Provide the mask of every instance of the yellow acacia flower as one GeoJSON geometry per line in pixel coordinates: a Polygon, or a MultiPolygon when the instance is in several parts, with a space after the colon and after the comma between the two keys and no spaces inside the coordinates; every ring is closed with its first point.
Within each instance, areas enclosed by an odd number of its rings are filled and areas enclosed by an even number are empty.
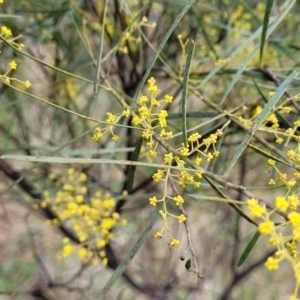
{"type": "Polygon", "coordinates": [[[6,37],[12,36],[12,31],[8,28],[5,26],[1,26],[1,34],[2,34],[6,37]]]}
{"type": "Polygon", "coordinates": [[[258,229],[258,231],[262,234],[269,234],[273,231],[274,225],[271,221],[266,221],[259,224],[258,229]]]}
{"type": "Polygon", "coordinates": [[[187,218],[186,217],[184,214],[182,214],[178,216],[178,220],[180,224],[181,223],[185,222],[187,218]]]}
{"type": "Polygon", "coordinates": [[[112,138],[113,141],[116,142],[119,140],[119,136],[115,135],[113,135],[112,138]]]}
{"type": "Polygon", "coordinates": [[[17,63],[15,61],[11,61],[9,64],[9,67],[12,69],[16,69],[17,67],[17,63]]]}
{"type": "Polygon", "coordinates": [[[201,136],[199,133],[195,133],[191,134],[188,138],[188,141],[191,142],[195,142],[199,140],[200,140],[201,136]]]}
{"type": "Polygon", "coordinates": [[[266,261],[265,266],[267,269],[272,271],[273,270],[277,270],[279,266],[279,262],[278,259],[272,258],[274,257],[270,257],[267,259],[267,263],[266,261]]]}
{"type": "Polygon", "coordinates": [[[288,215],[288,219],[289,219],[292,226],[295,227],[300,226],[300,214],[297,212],[292,212],[288,215]]]}
{"type": "Polygon", "coordinates": [[[154,236],[155,238],[159,240],[160,239],[162,239],[162,233],[160,232],[156,232],[154,236]]]}
{"type": "Polygon", "coordinates": [[[152,177],[154,182],[158,182],[158,181],[162,180],[162,178],[164,174],[164,170],[158,170],[152,177]]]}
{"type": "Polygon", "coordinates": [[[149,130],[145,130],[143,131],[141,137],[142,135],[142,138],[146,139],[150,139],[150,138],[152,135],[150,131],[149,130]]]}
{"type": "Polygon", "coordinates": [[[277,197],[276,200],[276,208],[284,212],[286,211],[288,207],[288,203],[286,199],[284,198],[286,197],[277,197]]]}
{"type": "Polygon", "coordinates": [[[185,146],[182,142],[182,148],[181,146],[180,153],[184,156],[188,156],[189,154],[189,147],[187,146],[186,148],[185,146]]]}
{"type": "Polygon", "coordinates": [[[171,163],[173,159],[173,153],[169,152],[171,153],[166,153],[164,156],[164,163],[167,164],[171,163]]]}
{"type": "Polygon", "coordinates": [[[108,119],[107,117],[106,122],[113,123],[115,123],[118,119],[118,117],[109,112],[107,113],[108,119]]]}
{"type": "Polygon", "coordinates": [[[74,247],[70,244],[66,244],[68,245],[65,245],[61,254],[62,257],[64,258],[68,256],[74,251],[74,247]]]}
{"type": "Polygon", "coordinates": [[[177,206],[178,206],[184,203],[184,200],[182,196],[181,195],[177,195],[179,196],[174,197],[174,200],[177,206]]]}
{"type": "Polygon", "coordinates": [[[130,111],[131,110],[127,109],[123,111],[121,115],[125,117],[129,117],[130,115],[130,111]]]}
{"type": "Polygon", "coordinates": [[[180,243],[180,241],[176,239],[173,239],[170,243],[170,245],[174,247],[178,247],[180,243]]]}
{"type": "Polygon", "coordinates": [[[141,96],[139,99],[139,101],[141,104],[146,103],[149,101],[148,97],[146,96],[141,96]]]}
{"type": "Polygon", "coordinates": [[[31,86],[31,82],[28,80],[25,81],[25,86],[26,88],[30,88],[31,86]]]}
{"type": "Polygon", "coordinates": [[[156,197],[156,196],[149,198],[149,201],[151,205],[156,206],[158,201],[156,197]]]}
{"type": "Polygon", "coordinates": [[[173,97],[169,95],[165,95],[165,99],[166,103],[172,103],[173,101],[173,97]]]}

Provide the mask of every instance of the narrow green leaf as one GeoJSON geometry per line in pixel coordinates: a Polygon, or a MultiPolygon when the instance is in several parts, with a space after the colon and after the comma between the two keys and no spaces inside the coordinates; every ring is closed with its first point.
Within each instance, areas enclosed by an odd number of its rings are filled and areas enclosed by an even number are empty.
{"type": "Polygon", "coordinates": [[[259,148],[249,143],[248,146],[250,148],[259,154],[269,159],[271,159],[278,162],[288,166],[293,167],[293,165],[274,156],[267,152],[266,152],[259,148]]]}
{"type": "MultiPolygon", "coordinates": [[[[244,213],[236,204],[227,202],[229,206],[230,206],[242,217],[250,223],[255,224],[253,225],[257,226],[256,222],[255,222],[244,213]]],[[[217,194],[223,198],[227,199],[226,195],[224,194],[212,180],[205,175],[202,175],[209,184],[217,193],[217,194]]]]}
{"type": "MultiPolygon", "coordinates": [[[[8,159],[21,161],[28,162],[47,163],[66,164],[107,164],[124,165],[130,165],[146,167],[161,168],[165,168],[167,165],[161,164],[152,163],[133,161],[126,160],[108,159],[101,159],[79,158],[68,158],[62,157],[40,156],[36,156],[14,155],[4,155],[0,157],[2,159],[8,159]]],[[[171,169],[182,170],[190,171],[195,169],[188,168],[184,168],[176,166],[169,166],[167,167],[171,169]]],[[[199,171],[204,170],[199,167],[199,171]]]]}
{"type": "Polygon", "coordinates": [[[181,104],[182,124],[183,143],[186,147],[188,145],[187,138],[187,134],[186,113],[186,104],[188,92],[188,85],[189,75],[192,58],[194,54],[195,48],[195,42],[192,40],[190,40],[188,45],[187,56],[184,72],[183,77],[183,87],[181,104]]]}
{"type": "Polygon", "coordinates": [[[20,15],[8,14],[2,14],[1,12],[0,16],[0,20],[4,20],[15,19],[22,17],[20,15]]]}
{"type": "Polygon", "coordinates": [[[261,65],[263,54],[264,47],[267,35],[267,33],[269,22],[271,12],[273,4],[273,0],[268,0],[266,5],[266,9],[263,22],[262,34],[260,46],[260,53],[259,64],[261,65]]]}
{"type": "Polygon", "coordinates": [[[220,105],[222,105],[225,100],[230,92],[231,91],[238,80],[240,76],[243,72],[247,66],[250,60],[254,57],[256,53],[259,48],[259,45],[256,45],[249,55],[247,57],[242,63],[233,78],[226,90],[221,100],[220,105]]]}
{"type": "Polygon", "coordinates": [[[218,59],[218,54],[216,50],[215,49],[215,43],[211,41],[211,37],[206,30],[205,25],[203,23],[203,19],[202,14],[198,19],[200,29],[207,44],[209,49],[212,51],[216,59],[218,59]]]}
{"type": "Polygon", "coordinates": [[[285,90],[292,80],[300,73],[294,70],[286,79],[280,86],[276,92],[273,96],[268,102],[265,106],[260,114],[257,118],[253,123],[244,137],[244,138],[238,148],[233,158],[224,175],[225,178],[229,172],[230,172],[240,156],[241,156],[251,139],[259,127],[269,114],[279,100],[282,95],[284,94],[285,90]]]}
{"type": "MultiPolygon", "coordinates": [[[[136,170],[136,166],[134,165],[130,165],[128,168],[128,172],[126,184],[126,190],[130,193],[132,189],[134,181],[134,175],[136,170]]],[[[139,156],[143,141],[143,138],[140,137],[137,142],[135,149],[132,156],[132,161],[138,161],[139,156]]]]}
{"type": "Polygon", "coordinates": [[[255,245],[261,234],[257,231],[251,239],[250,241],[243,252],[239,260],[238,259],[237,267],[240,267],[244,262],[252,250],[255,245]]]}
{"type": "MultiPolygon", "coordinates": [[[[223,96],[220,103],[221,104],[224,102],[228,95],[231,91],[246,67],[248,63],[255,54],[258,49],[259,49],[259,44],[258,44],[241,65],[237,72],[230,83],[223,96]]],[[[276,18],[270,18],[270,26],[267,31],[266,36],[267,37],[273,32],[283,19],[292,7],[295,1],[291,1],[290,5],[283,4],[281,8],[283,9],[281,14],[276,18]],[[286,6],[285,8],[283,7],[286,6]]],[[[246,42],[252,38],[252,36],[257,34],[257,32],[262,32],[262,27],[260,27],[260,29],[249,38],[246,42]]],[[[234,57],[234,54],[232,54],[232,57],[234,57]]]]}
{"type": "MultiPolygon", "coordinates": [[[[274,113],[281,123],[285,125],[285,128],[293,128],[294,125],[290,124],[287,120],[286,118],[282,117],[282,115],[276,111],[274,113]]],[[[268,101],[268,100],[263,93],[260,88],[254,80],[253,83],[254,81],[254,85],[259,93],[264,102],[267,103],[268,101]]]]}
{"type": "Polygon", "coordinates": [[[157,220],[159,215],[156,211],[153,215],[149,224],[143,232],[137,241],[132,248],[126,255],[122,263],[120,263],[118,267],[116,269],[113,274],[104,287],[99,296],[99,300],[103,299],[108,292],[125,270],[133,258],[145,241],[149,232],[150,231],[157,220]]]}
{"type": "Polygon", "coordinates": [[[158,57],[163,48],[171,35],[175,29],[182,18],[192,5],[195,1],[190,1],[184,6],[176,18],[172,25],[168,31],[165,35],[156,52],[154,57],[150,63],[136,91],[133,102],[136,103],[136,102],[141,91],[158,57]]]}
{"type": "MultiPolygon", "coordinates": [[[[102,62],[102,58],[104,41],[104,26],[101,27],[100,34],[99,51],[97,62],[96,70],[96,74],[94,80],[94,96],[95,98],[97,94],[98,84],[98,80],[100,77],[100,71],[102,62]]],[[[108,0],[105,0],[104,8],[103,13],[102,24],[105,24],[106,22],[106,18],[107,10],[108,0]]]]}
{"type": "MultiPolygon", "coordinates": [[[[255,70],[244,70],[242,73],[242,75],[252,78],[258,79],[264,81],[273,82],[272,79],[271,79],[263,73],[259,71],[255,70]]],[[[219,72],[220,75],[234,74],[239,70],[235,69],[225,69],[219,72]]],[[[299,79],[295,79],[291,84],[291,86],[295,86],[299,87],[300,85],[300,81],[299,79]]],[[[278,81],[279,79],[282,83],[286,78],[287,77],[278,76],[278,81]]]]}
{"type": "MultiPolygon", "coordinates": [[[[218,113],[214,112],[186,112],[186,117],[189,118],[210,118],[218,116],[218,113]]],[[[173,119],[183,118],[181,113],[170,113],[168,116],[168,120],[173,119]]]]}

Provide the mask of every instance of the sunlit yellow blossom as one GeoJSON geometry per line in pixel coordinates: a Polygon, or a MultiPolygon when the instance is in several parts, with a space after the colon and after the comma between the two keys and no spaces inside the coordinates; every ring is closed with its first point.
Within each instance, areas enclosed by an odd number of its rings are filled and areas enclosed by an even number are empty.
{"type": "Polygon", "coordinates": [[[142,106],[138,109],[139,115],[140,113],[141,118],[145,119],[149,118],[151,114],[149,110],[146,106],[142,106]]]}
{"type": "Polygon", "coordinates": [[[274,179],[270,179],[268,183],[268,185],[276,185],[276,181],[274,179]]]}
{"type": "Polygon", "coordinates": [[[6,37],[12,36],[12,33],[10,29],[5,26],[1,26],[1,34],[2,34],[6,37]]]}
{"type": "Polygon", "coordinates": [[[162,219],[166,219],[166,214],[163,210],[159,210],[159,213],[162,218],[162,219]]]}
{"type": "Polygon", "coordinates": [[[74,250],[73,246],[70,244],[66,244],[68,245],[65,245],[61,254],[61,256],[65,258],[66,257],[70,255],[74,250]]]}
{"type": "Polygon", "coordinates": [[[181,146],[180,153],[184,156],[188,156],[189,154],[189,147],[187,146],[186,148],[185,146],[182,142],[182,148],[181,146]]]}
{"type": "Polygon", "coordinates": [[[211,152],[210,151],[207,155],[206,159],[208,162],[212,160],[213,158],[213,156],[211,152]]]}
{"type": "Polygon", "coordinates": [[[16,69],[17,67],[17,63],[15,61],[11,61],[9,64],[9,67],[12,69],[16,69]]]}
{"type": "Polygon", "coordinates": [[[142,123],[142,121],[139,117],[135,116],[134,116],[132,120],[132,124],[134,125],[138,125],[142,123]]]}
{"type": "Polygon", "coordinates": [[[25,45],[22,43],[18,45],[18,50],[20,50],[20,51],[24,49],[25,45]]]}
{"type": "Polygon", "coordinates": [[[283,106],[283,111],[286,113],[290,113],[292,109],[290,106],[285,106],[284,108],[283,106]]]}
{"type": "Polygon", "coordinates": [[[129,117],[130,115],[130,111],[131,110],[127,109],[123,111],[121,115],[125,117],[129,117]]]}
{"type": "Polygon", "coordinates": [[[198,157],[195,159],[195,163],[198,165],[200,165],[202,161],[202,158],[198,157]]]}
{"type": "Polygon", "coordinates": [[[160,105],[159,101],[155,100],[157,99],[152,99],[151,101],[151,105],[154,107],[159,107],[160,105]]]}
{"type": "Polygon", "coordinates": [[[188,137],[188,141],[191,142],[195,142],[199,140],[200,140],[201,136],[198,132],[192,134],[188,137]]]}
{"type": "Polygon", "coordinates": [[[293,194],[293,195],[288,196],[287,199],[289,206],[290,210],[292,210],[292,211],[297,209],[297,207],[299,204],[299,200],[297,196],[293,194]]]}
{"type": "Polygon", "coordinates": [[[158,182],[158,181],[162,180],[162,178],[164,174],[164,170],[158,170],[152,177],[154,182],[158,182]]]}
{"type": "Polygon", "coordinates": [[[165,110],[161,110],[158,115],[158,119],[159,121],[160,127],[166,127],[167,125],[167,123],[166,119],[168,115],[168,112],[165,110]]]}
{"type": "Polygon", "coordinates": [[[151,137],[152,133],[148,130],[145,130],[143,131],[141,136],[143,137],[141,138],[148,139],[151,137]]]}
{"type": "Polygon", "coordinates": [[[165,95],[165,101],[168,103],[172,103],[173,99],[173,97],[169,95],[165,95]]]}
{"type": "Polygon", "coordinates": [[[279,178],[284,181],[287,179],[287,174],[285,173],[279,173],[279,178]]]}
{"type": "Polygon", "coordinates": [[[267,259],[267,263],[266,261],[265,266],[267,269],[272,271],[273,270],[277,270],[279,266],[278,259],[272,258],[274,257],[270,257],[267,259]]]}
{"type": "Polygon", "coordinates": [[[287,156],[291,159],[292,159],[296,156],[296,152],[295,151],[291,149],[292,150],[287,151],[287,156]]]}
{"type": "Polygon", "coordinates": [[[26,88],[30,88],[31,86],[31,82],[28,80],[25,81],[25,86],[26,88]]]}
{"type": "Polygon", "coordinates": [[[289,190],[293,188],[296,183],[296,181],[294,180],[292,180],[286,183],[287,190],[288,189],[289,190]]]}
{"type": "Polygon", "coordinates": [[[156,197],[156,196],[149,198],[149,201],[151,205],[156,206],[156,205],[158,201],[156,197]]]}
{"type": "Polygon", "coordinates": [[[113,123],[115,123],[118,119],[118,117],[109,112],[107,113],[108,119],[107,117],[106,122],[113,123]]]}
{"type": "Polygon", "coordinates": [[[99,140],[103,139],[104,136],[99,127],[95,128],[95,130],[96,131],[92,138],[93,141],[96,142],[101,141],[99,140]]]}
{"type": "Polygon", "coordinates": [[[288,215],[288,219],[289,219],[292,226],[295,227],[300,226],[300,214],[297,212],[292,212],[288,215]]]}
{"type": "Polygon", "coordinates": [[[174,247],[178,247],[180,243],[180,241],[175,239],[173,239],[170,243],[170,245],[174,247]]]}
{"type": "Polygon", "coordinates": [[[177,206],[178,206],[184,203],[184,200],[182,196],[181,195],[177,195],[179,196],[174,197],[174,200],[177,206]]]}
{"type": "Polygon", "coordinates": [[[112,138],[113,141],[116,142],[119,140],[119,136],[115,135],[113,135],[112,138]]]}
{"type": "Polygon", "coordinates": [[[268,163],[270,166],[275,166],[275,162],[276,163],[274,160],[270,159],[269,158],[268,163]]]}
{"type": "Polygon", "coordinates": [[[148,102],[149,100],[147,96],[141,96],[139,100],[140,103],[142,104],[148,102]]]}
{"type": "Polygon", "coordinates": [[[276,208],[284,212],[285,211],[286,211],[288,207],[288,203],[285,198],[286,197],[277,197],[276,200],[276,208]]]}
{"type": "Polygon", "coordinates": [[[75,198],[77,203],[82,203],[84,200],[83,196],[81,195],[77,195],[75,198]]]}
{"type": "Polygon", "coordinates": [[[164,156],[164,163],[167,164],[171,163],[173,159],[173,153],[169,152],[171,153],[166,153],[164,156]]]}
{"type": "Polygon", "coordinates": [[[152,157],[156,157],[157,156],[157,152],[156,151],[151,149],[150,152],[150,156],[152,157]]]}
{"type": "Polygon", "coordinates": [[[265,212],[265,208],[263,206],[257,205],[251,208],[250,209],[250,213],[253,218],[258,218],[262,216],[265,212]]]}
{"type": "Polygon", "coordinates": [[[274,227],[274,224],[270,221],[265,221],[260,224],[259,223],[258,230],[261,234],[267,234],[271,233],[274,227]]]}
{"type": "Polygon", "coordinates": [[[179,223],[182,223],[186,221],[186,216],[183,214],[182,214],[178,216],[178,219],[179,223]]]}
{"type": "Polygon", "coordinates": [[[156,232],[154,236],[155,238],[159,240],[160,239],[162,238],[162,233],[160,232],[156,232]]]}

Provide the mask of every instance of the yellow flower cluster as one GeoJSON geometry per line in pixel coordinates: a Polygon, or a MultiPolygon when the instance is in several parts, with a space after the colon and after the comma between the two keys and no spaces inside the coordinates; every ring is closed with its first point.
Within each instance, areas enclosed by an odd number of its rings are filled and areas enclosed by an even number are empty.
{"type": "MultiPolygon", "coordinates": [[[[173,97],[170,95],[166,95],[162,98],[158,98],[159,89],[154,78],[152,77],[147,80],[149,94],[141,95],[139,99],[139,106],[136,114],[133,114],[132,125],[142,125],[143,129],[141,135],[146,144],[143,150],[146,155],[150,155],[149,159],[158,155],[158,143],[153,137],[155,133],[165,140],[173,139],[173,132],[167,130],[168,124],[168,111],[160,107],[173,103],[173,97]]],[[[153,174],[152,178],[154,182],[161,182],[165,185],[163,197],[159,199],[155,196],[149,198],[150,205],[155,206],[161,202],[164,208],[159,212],[164,222],[164,226],[162,230],[154,235],[157,239],[161,239],[163,230],[167,230],[169,245],[176,247],[179,245],[179,241],[173,237],[167,222],[167,216],[177,219],[179,223],[184,223],[187,217],[183,214],[178,215],[174,215],[169,212],[167,206],[167,201],[170,200],[174,201],[175,205],[179,207],[185,202],[181,195],[176,195],[172,197],[167,194],[167,187],[170,181],[177,183],[180,188],[184,188],[187,184],[191,184],[198,189],[201,185],[200,179],[202,178],[202,174],[196,170],[192,171],[180,170],[181,169],[185,167],[185,162],[178,156],[170,152],[164,154],[163,160],[166,167],[158,170],[153,174]],[[171,165],[177,166],[179,170],[170,170],[171,165]]],[[[204,156],[208,162],[217,157],[219,153],[216,148],[216,143],[223,133],[219,128],[215,133],[211,133],[209,137],[203,139],[199,133],[192,133],[188,138],[189,145],[182,144],[176,151],[183,157],[187,157],[195,153],[197,154],[194,160],[197,165],[200,165],[204,156]]],[[[92,139],[96,142],[102,139],[107,131],[111,132],[114,141],[119,138],[113,133],[113,125],[110,125],[104,129],[96,128],[92,139]]],[[[118,115],[108,112],[106,121],[111,124],[115,124],[120,121],[121,117],[130,115],[129,108],[118,115]]]]}
{"type": "MultiPolygon", "coordinates": [[[[17,78],[14,78],[8,75],[13,70],[17,70],[18,65],[16,61],[14,60],[13,60],[9,62],[7,70],[4,74],[0,74],[0,80],[1,80],[5,83],[10,85],[12,81],[13,82],[16,82],[21,84],[27,88],[31,87],[31,83],[29,80],[23,81],[17,78]]],[[[17,44],[16,41],[20,36],[16,37],[12,37],[12,30],[5,26],[1,26],[0,37],[1,37],[0,41],[1,43],[3,39],[10,44],[15,47],[21,50],[25,47],[24,44],[17,44]]]]}
{"type": "Polygon", "coordinates": [[[273,271],[277,270],[281,261],[284,260],[288,261],[291,265],[295,275],[296,281],[295,295],[292,296],[288,299],[298,299],[296,296],[300,286],[300,254],[297,248],[299,247],[300,239],[300,214],[298,211],[300,200],[299,195],[293,194],[285,197],[279,195],[275,201],[275,210],[269,211],[255,199],[251,199],[246,202],[251,215],[254,218],[261,218],[262,222],[258,226],[258,230],[261,234],[270,236],[269,243],[277,248],[277,250],[274,257],[269,257],[264,265],[268,270],[273,271]],[[280,214],[285,213],[286,219],[282,224],[276,224],[271,218],[277,214],[280,214]]]}
{"type": "MultiPolygon", "coordinates": [[[[53,196],[49,191],[44,191],[44,199],[41,205],[42,208],[48,206],[56,213],[57,219],[49,221],[50,224],[56,226],[62,223],[66,224],[77,236],[81,244],[78,250],[78,254],[83,262],[90,262],[94,265],[101,263],[106,266],[107,260],[105,254],[104,247],[109,243],[113,236],[113,229],[120,224],[126,225],[126,220],[121,220],[119,213],[114,212],[116,201],[109,193],[103,194],[97,190],[92,197],[88,197],[87,178],[86,174],[78,171],[73,168],[69,168],[65,176],[59,177],[52,173],[49,178],[55,183],[57,190],[53,196]]],[[[59,257],[62,258],[68,257],[77,248],[68,240],[64,240],[64,246],[59,257]]]]}
{"type": "MultiPolygon", "coordinates": [[[[294,99],[300,100],[300,95],[296,95],[295,97],[287,99],[277,107],[276,106],[273,110],[262,123],[259,128],[260,131],[270,132],[276,138],[275,142],[280,145],[284,142],[284,139],[288,140],[292,139],[299,143],[300,137],[297,133],[297,130],[300,125],[300,119],[293,122],[293,127],[285,129],[286,128],[280,128],[280,124],[277,115],[279,114],[284,118],[284,114],[288,114],[293,113],[292,107],[290,106],[290,102],[294,99]]],[[[251,117],[246,116],[248,106],[244,105],[242,110],[240,110],[241,114],[242,115],[238,115],[238,120],[248,127],[252,125],[255,119],[262,113],[263,107],[259,105],[257,105],[253,112],[251,117]]],[[[300,156],[299,152],[300,146],[298,145],[297,151],[291,150],[287,153],[289,158],[296,162],[300,162],[300,156]]],[[[273,92],[270,92],[269,95],[273,95],[273,92]]],[[[292,117],[287,117],[288,120],[292,117]]]]}
{"type": "Polygon", "coordinates": [[[108,126],[104,128],[100,128],[100,127],[95,128],[95,132],[93,136],[92,135],[92,139],[94,142],[98,142],[103,139],[105,134],[107,133],[111,133],[112,137],[112,140],[116,142],[119,140],[119,136],[115,134],[113,130],[114,126],[114,124],[117,124],[123,116],[124,117],[128,117],[130,116],[130,112],[129,109],[125,109],[127,110],[123,110],[119,115],[115,115],[109,112],[107,113],[107,117],[106,122],[110,124],[108,126]]]}
{"type": "Polygon", "coordinates": [[[154,78],[152,76],[148,81],[148,91],[150,92],[150,96],[142,95],[139,99],[140,108],[139,106],[137,115],[133,117],[132,122],[133,125],[139,125],[143,123],[144,129],[141,136],[147,141],[146,144],[149,150],[148,153],[153,157],[157,156],[157,152],[156,150],[158,143],[155,144],[152,136],[155,130],[159,130],[159,135],[164,138],[168,139],[172,138],[173,134],[171,131],[166,131],[167,123],[168,112],[163,109],[156,109],[164,103],[172,103],[173,97],[169,95],[165,95],[164,99],[160,100],[157,99],[157,95],[159,91],[158,87],[154,78]]]}
{"type": "MultiPolygon", "coordinates": [[[[269,161],[268,159],[268,164],[273,168],[275,172],[278,176],[276,179],[270,179],[268,184],[271,185],[276,185],[276,182],[279,181],[285,184],[286,188],[289,190],[290,190],[295,186],[296,182],[296,180],[300,178],[300,173],[298,172],[294,173],[293,178],[292,178],[289,180],[287,180],[287,174],[285,173],[281,173],[279,169],[277,167],[275,161],[270,159],[269,161]]],[[[289,156],[289,152],[291,151],[287,151],[287,156],[289,156]]],[[[268,171],[269,173],[269,170],[268,171]]]]}
{"type": "Polygon", "coordinates": [[[142,40],[141,36],[137,36],[138,29],[142,27],[148,27],[153,28],[157,27],[155,22],[149,23],[149,22],[146,16],[143,16],[141,20],[139,21],[134,21],[130,18],[126,19],[126,21],[128,25],[128,30],[124,33],[120,43],[119,50],[126,54],[130,52],[134,52],[138,49],[138,45],[140,44],[142,40]]]}

